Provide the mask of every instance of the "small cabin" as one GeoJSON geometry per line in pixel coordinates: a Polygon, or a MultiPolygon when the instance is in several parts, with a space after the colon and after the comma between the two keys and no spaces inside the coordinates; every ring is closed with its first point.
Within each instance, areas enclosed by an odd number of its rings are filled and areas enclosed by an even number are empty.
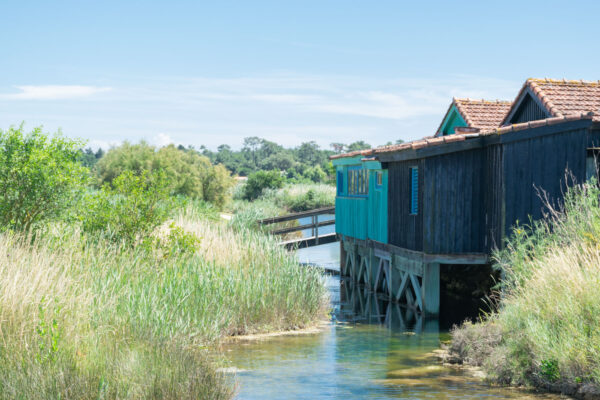
{"type": "Polygon", "coordinates": [[[365,158],[370,150],[354,152],[348,157],[333,157],[332,162],[336,170],[337,191],[336,196],[336,233],[363,240],[370,239],[386,243],[388,231],[387,219],[388,183],[387,170],[382,169],[380,161],[370,158],[365,158]]]}
{"type": "Polygon", "coordinates": [[[477,100],[466,98],[453,98],[453,99],[435,135],[436,137],[450,135],[456,133],[471,133],[483,130],[496,128],[500,126],[511,106],[512,102],[508,101],[492,100],[477,100]]]}
{"type": "Polygon", "coordinates": [[[568,186],[598,175],[598,155],[600,147],[600,82],[528,79],[512,103],[454,99],[434,136],[399,145],[387,146],[358,153],[335,156],[333,161],[338,171],[338,195],[336,201],[336,230],[342,241],[342,271],[374,289],[386,291],[391,298],[428,313],[437,314],[440,309],[440,278],[466,267],[489,266],[491,253],[502,246],[516,224],[543,218],[546,202],[559,206],[568,186]],[[382,192],[373,192],[373,173],[386,177],[382,192]],[[377,196],[386,194],[387,202],[377,196]]]}

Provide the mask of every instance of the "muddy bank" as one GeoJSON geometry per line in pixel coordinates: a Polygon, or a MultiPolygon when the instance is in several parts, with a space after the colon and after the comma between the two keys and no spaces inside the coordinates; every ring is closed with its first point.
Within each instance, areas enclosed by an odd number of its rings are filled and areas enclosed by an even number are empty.
{"type": "MultiPolygon", "coordinates": [[[[474,377],[478,377],[489,384],[495,386],[506,386],[496,381],[486,373],[482,367],[479,359],[467,356],[468,352],[464,351],[457,344],[455,340],[451,342],[443,344],[439,350],[435,350],[431,353],[439,360],[443,367],[459,368],[468,374],[474,377]]],[[[558,394],[581,400],[600,400],[600,387],[589,383],[585,383],[579,384],[575,383],[563,382],[552,383],[543,381],[532,376],[532,387],[518,387],[512,386],[512,388],[519,390],[533,390],[537,392],[544,392],[558,394]]],[[[460,346],[465,345],[461,342],[460,346]]]]}

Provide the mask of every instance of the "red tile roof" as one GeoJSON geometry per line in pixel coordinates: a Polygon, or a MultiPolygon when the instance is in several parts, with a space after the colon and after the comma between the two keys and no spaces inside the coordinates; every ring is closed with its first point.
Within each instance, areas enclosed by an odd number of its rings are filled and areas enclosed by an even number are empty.
{"type": "MultiPolygon", "coordinates": [[[[518,106],[518,101],[528,88],[537,97],[550,113],[554,117],[591,112],[598,114],[600,113],[600,81],[537,79],[530,78],[524,84],[506,117],[512,112],[514,108],[518,106]]],[[[506,118],[504,118],[503,124],[506,123],[506,118]]]]}
{"type": "Polygon", "coordinates": [[[483,129],[495,128],[500,126],[512,104],[510,101],[491,100],[477,100],[466,98],[454,98],[436,133],[439,134],[444,120],[454,105],[469,127],[483,129]]]}
{"type": "Polygon", "coordinates": [[[457,133],[445,136],[429,137],[397,145],[384,146],[376,148],[331,156],[330,159],[360,156],[373,156],[380,153],[406,151],[458,141],[462,141],[484,135],[501,134],[542,126],[583,119],[590,119],[595,122],[600,122],[600,82],[556,80],[544,79],[527,79],[515,101],[511,104],[503,101],[495,101],[460,99],[454,98],[452,104],[456,104],[459,111],[469,126],[480,128],[480,133],[457,133]],[[528,86],[552,114],[550,118],[505,126],[500,126],[499,115],[504,112],[501,119],[505,119],[515,106],[517,101],[528,86]]]}
{"type": "Polygon", "coordinates": [[[385,146],[346,154],[340,154],[329,158],[339,158],[360,155],[372,157],[382,153],[393,152],[399,152],[407,150],[417,150],[426,147],[441,145],[454,142],[463,141],[483,136],[496,134],[501,135],[506,133],[519,131],[527,129],[584,119],[592,120],[596,122],[600,122],[600,116],[590,112],[588,113],[571,114],[557,117],[553,117],[541,120],[526,122],[507,126],[484,130],[478,133],[460,134],[460,133],[436,137],[428,137],[396,145],[385,146]]]}

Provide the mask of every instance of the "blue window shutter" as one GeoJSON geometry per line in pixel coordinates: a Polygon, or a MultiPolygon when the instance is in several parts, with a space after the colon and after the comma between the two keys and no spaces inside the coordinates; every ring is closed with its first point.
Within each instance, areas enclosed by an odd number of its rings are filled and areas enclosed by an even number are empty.
{"type": "Polygon", "coordinates": [[[411,167],[411,214],[417,214],[418,212],[418,169],[417,167],[413,167],[412,169],[411,167]]]}
{"type": "Polygon", "coordinates": [[[342,195],[344,186],[342,185],[344,184],[343,179],[344,176],[342,171],[338,171],[337,174],[337,193],[338,195],[342,195]]]}

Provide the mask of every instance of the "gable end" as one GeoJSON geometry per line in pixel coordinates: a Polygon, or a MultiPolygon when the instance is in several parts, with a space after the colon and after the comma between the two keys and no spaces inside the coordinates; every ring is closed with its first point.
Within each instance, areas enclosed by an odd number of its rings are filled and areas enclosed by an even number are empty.
{"type": "Polygon", "coordinates": [[[515,105],[507,116],[503,125],[515,124],[520,123],[539,120],[548,118],[552,116],[536,95],[532,93],[528,86],[523,92],[519,99],[517,99],[515,105]]]}

